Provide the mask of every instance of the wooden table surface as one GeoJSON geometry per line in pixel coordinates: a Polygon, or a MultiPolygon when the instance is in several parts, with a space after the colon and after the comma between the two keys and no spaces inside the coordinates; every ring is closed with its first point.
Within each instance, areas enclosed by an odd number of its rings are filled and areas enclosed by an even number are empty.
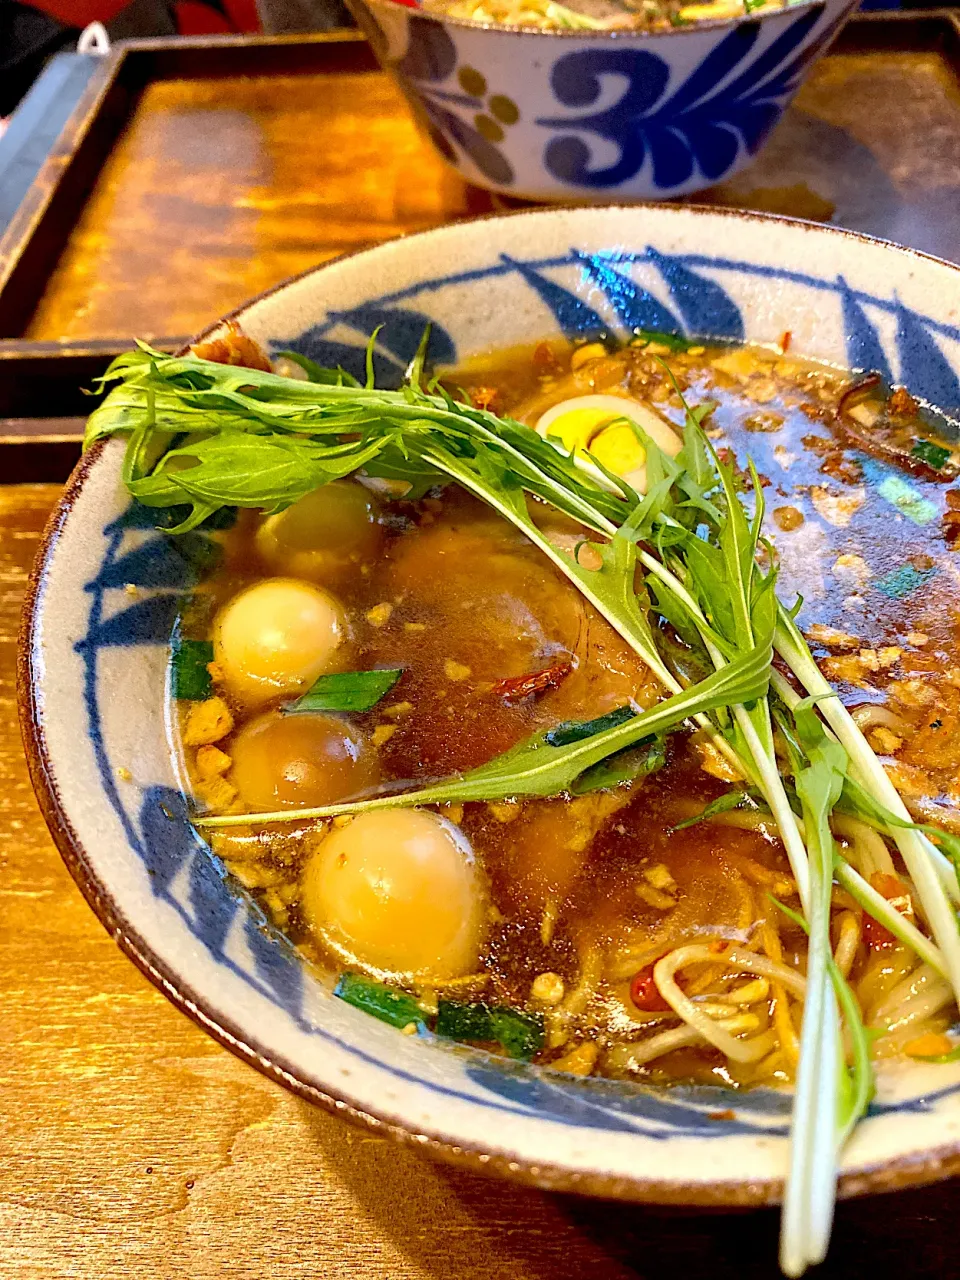
{"type": "MultiPolygon", "coordinates": [[[[230,1278],[339,1280],[652,1280],[673,1273],[720,1280],[776,1276],[776,1213],[709,1216],[579,1200],[509,1186],[434,1165],[309,1107],[234,1059],[173,1009],[116,949],[71,882],[43,826],[27,777],[15,717],[14,667],[18,611],[26,577],[56,486],[0,487],[0,1278],[230,1278]]],[[[466,188],[424,149],[391,86],[377,75],[322,85],[308,77],[268,90],[258,81],[160,85],[148,92],[83,215],[31,327],[31,337],[101,337],[186,332],[282,276],[345,249],[491,207],[490,198],[466,188]],[[324,153],[308,144],[319,113],[324,123],[324,153]]],[[[936,167],[958,147],[960,112],[954,88],[942,88],[945,106],[916,144],[873,127],[889,106],[895,79],[887,64],[846,55],[824,66],[751,174],[712,198],[828,216],[837,208],[895,220],[909,207],[918,244],[956,183],[959,166],[936,167]],[[866,198],[836,165],[828,167],[819,145],[839,132],[865,176],[882,161],[887,204],[866,198]],[[862,93],[828,92],[830,76],[862,93]]],[[[960,1274],[953,1226],[960,1198],[950,1185],[840,1205],[831,1257],[821,1275],[872,1280],[899,1273],[938,1279],[960,1274]]],[[[935,58],[917,54],[915,100],[897,99],[897,110],[922,124],[941,72],[935,58]]]]}

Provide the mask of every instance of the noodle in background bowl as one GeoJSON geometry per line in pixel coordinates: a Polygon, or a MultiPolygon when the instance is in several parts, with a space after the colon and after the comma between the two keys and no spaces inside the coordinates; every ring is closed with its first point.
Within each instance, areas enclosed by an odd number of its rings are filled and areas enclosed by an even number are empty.
{"type": "MultiPolygon", "coordinates": [[[[152,513],[132,508],[121,480],[122,442],[111,441],[88,454],[77,469],[46,532],[26,605],[20,667],[21,714],[29,764],[46,818],[71,873],[120,946],[173,1002],[236,1054],[300,1095],[452,1162],[538,1185],[600,1195],[692,1205],[746,1205],[778,1200],[786,1164],[790,1094],[767,1089],[738,1093],[707,1086],[660,1089],[615,1080],[572,1077],[427,1037],[407,1037],[335,998],[229,878],[190,826],[172,763],[165,682],[170,627],[204,549],[202,533],[176,543],[155,531],[152,513]]],[[[877,241],[797,222],[731,212],[652,208],[538,211],[446,227],[328,263],[263,295],[235,313],[245,330],[262,344],[361,372],[367,335],[380,324],[376,361],[381,382],[398,382],[429,320],[437,360],[459,362],[486,350],[553,336],[674,326],[689,335],[775,343],[787,329],[797,352],[850,367],[887,366],[894,380],[956,415],[960,408],[960,268],[877,241]]],[[[960,1169],[960,1065],[880,1064],[878,1097],[844,1153],[841,1195],[928,1181],[960,1169]]]]}
{"type": "Polygon", "coordinates": [[[480,24],[428,13],[390,0],[347,0],[383,66],[393,74],[441,156],[471,182],[501,193],[538,200],[590,202],[674,198],[731,177],[757,154],[812,65],[832,41],[857,0],[828,0],[659,32],[545,30],[480,24]]]}

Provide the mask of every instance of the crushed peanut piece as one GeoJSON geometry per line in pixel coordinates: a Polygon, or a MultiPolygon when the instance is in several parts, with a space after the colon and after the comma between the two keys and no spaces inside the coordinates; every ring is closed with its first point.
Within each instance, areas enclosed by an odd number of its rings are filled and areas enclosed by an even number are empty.
{"type": "MultiPolygon", "coordinates": [[[[751,381],[747,388],[747,394],[755,403],[764,404],[768,403],[777,396],[777,384],[771,377],[760,377],[751,381]]],[[[769,427],[762,429],[769,430],[769,427]]]]}
{"type": "Polygon", "coordinates": [[[824,486],[812,486],[810,494],[814,506],[819,515],[829,524],[838,528],[848,527],[853,516],[864,503],[866,496],[866,489],[861,485],[844,492],[835,492],[824,486]]]}
{"type": "Polygon", "coordinates": [[[635,892],[638,897],[656,910],[665,911],[676,907],[676,901],[672,896],[657,889],[646,883],[640,883],[635,886],[635,892]]]}
{"type": "Polygon", "coordinates": [[[787,472],[797,459],[798,455],[790,452],[781,443],[774,447],[773,453],[774,457],[780,466],[787,472]]]}
{"type": "Polygon", "coordinates": [[[550,1069],[580,1076],[587,1076],[591,1074],[599,1055],[599,1048],[596,1043],[587,1041],[578,1045],[561,1057],[556,1059],[548,1064],[550,1069]]]}
{"type": "Polygon", "coordinates": [[[408,701],[392,704],[382,709],[382,714],[391,718],[398,718],[409,713],[413,708],[413,704],[408,701]]]}
{"type": "Polygon", "coordinates": [[[915,647],[924,647],[929,641],[929,636],[923,632],[917,631],[909,631],[905,638],[908,643],[915,647]]]}
{"type": "Polygon", "coordinates": [[[605,346],[599,342],[585,344],[575,349],[570,358],[570,368],[573,373],[589,361],[605,357],[607,353],[605,346]]]}
{"type": "Polygon", "coordinates": [[[903,739],[884,726],[877,726],[869,733],[869,739],[872,746],[882,754],[892,755],[903,745],[903,739]]]}
{"type": "Polygon", "coordinates": [[[261,888],[272,888],[284,883],[284,871],[256,863],[244,862],[235,862],[231,860],[226,862],[227,870],[248,889],[261,888]]]}
{"type": "Polygon", "coordinates": [[[216,812],[223,812],[230,807],[237,796],[237,788],[218,775],[198,781],[195,788],[196,795],[208,808],[216,812]]]}
{"type": "Polygon", "coordinates": [[[452,803],[442,806],[444,814],[453,825],[459,825],[462,821],[464,813],[464,805],[461,803],[452,803]]]}
{"type": "Polygon", "coordinates": [[[858,649],[861,645],[859,638],[851,634],[821,623],[814,623],[807,628],[805,634],[807,639],[831,649],[858,649]]]}
{"type": "Polygon", "coordinates": [[[804,522],[804,517],[801,511],[796,507],[787,505],[773,509],[773,518],[778,527],[783,531],[790,532],[802,526],[804,522]]]}
{"type": "Polygon", "coordinates": [[[193,703],[188,713],[183,734],[183,742],[185,746],[200,746],[215,743],[228,735],[234,727],[233,717],[227,705],[222,698],[215,696],[204,701],[193,703]]]}
{"type": "Polygon", "coordinates": [[[208,744],[198,747],[196,755],[196,769],[200,779],[209,779],[225,774],[232,764],[232,760],[230,756],[212,744],[208,744]]]}
{"type": "Polygon", "coordinates": [[[902,655],[902,649],[894,646],[888,646],[879,650],[877,654],[879,664],[881,669],[887,669],[897,663],[902,655]]]}
{"type": "Polygon", "coordinates": [[[936,689],[919,678],[891,681],[888,687],[889,695],[903,706],[912,707],[921,707],[931,704],[936,698],[936,689]]]}
{"type": "Polygon", "coordinates": [[[379,747],[385,744],[397,731],[397,726],[389,724],[382,724],[376,726],[372,734],[372,740],[375,746],[379,747]]]}
{"type": "Polygon", "coordinates": [[[386,625],[392,614],[394,606],[388,602],[382,602],[369,609],[365,615],[366,620],[372,627],[381,628],[386,625]]]}
{"type": "Polygon", "coordinates": [[[497,822],[504,824],[512,823],[520,814],[520,805],[515,801],[505,801],[501,802],[491,802],[487,804],[488,810],[497,822]]]}
{"type": "Polygon", "coordinates": [[[675,890],[677,886],[676,882],[669,869],[664,863],[659,863],[645,869],[642,874],[645,880],[656,889],[660,890],[671,891],[675,890]]]}
{"type": "Polygon", "coordinates": [[[533,999],[548,1005],[558,1005],[563,999],[565,992],[565,985],[561,975],[548,970],[537,975],[531,986],[531,995],[533,999]]]}
{"type": "Polygon", "coordinates": [[[868,580],[872,575],[871,571],[865,560],[859,554],[845,553],[837,557],[832,570],[835,576],[842,579],[851,580],[860,585],[868,580]]]}
{"type": "Polygon", "coordinates": [[[447,678],[454,682],[462,681],[470,677],[472,670],[468,665],[460,663],[452,659],[447,659],[444,663],[444,671],[447,678]]]}

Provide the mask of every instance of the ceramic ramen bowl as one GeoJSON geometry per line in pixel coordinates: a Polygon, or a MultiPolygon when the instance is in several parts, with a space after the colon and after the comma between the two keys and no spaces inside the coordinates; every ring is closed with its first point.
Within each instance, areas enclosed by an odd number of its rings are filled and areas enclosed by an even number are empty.
{"type": "MultiPolygon", "coordinates": [[[[562,1075],[433,1038],[406,1036],[333,997],[224,871],[190,825],[172,761],[165,682],[171,624],[203,553],[202,533],[176,543],[155,531],[151,513],[132,507],[121,481],[122,443],[113,440],[89,453],[73,475],[44,539],[26,606],[20,682],[22,721],[32,776],[53,835],[90,904],[127,954],[174,1003],[241,1058],[300,1095],[446,1159],[536,1185],[624,1198],[699,1205],[775,1202],[786,1166],[790,1094],[768,1089],[731,1093],[715,1086],[655,1088],[619,1081],[562,1075]]],[[[320,362],[361,372],[367,335],[377,326],[379,376],[398,381],[429,320],[434,352],[444,362],[552,335],[672,328],[693,335],[774,343],[789,329],[795,351],[854,368],[879,368],[947,411],[960,411],[960,269],[884,243],[812,225],[745,214],[654,207],[532,212],[446,227],[337,260],[280,286],[235,313],[244,330],[269,349],[294,348],[320,362]]],[[[911,1064],[882,1068],[878,1096],[845,1152],[841,1191],[847,1194],[929,1180],[960,1168],[960,1065],[911,1064]]]]}
{"type": "Polygon", "coordinates": [[[823,0],[722,22],[714,21],[658,33],[555,31],[479,24],[425,13],[391,0],[350,0],[351,8],[385,68],[392,72],[440,154],[469,181],[504,194],[549,201],[662,200],[705,188],[733,175],[756,155],[812,65],[832,41],[857,0],[823,0]]]}

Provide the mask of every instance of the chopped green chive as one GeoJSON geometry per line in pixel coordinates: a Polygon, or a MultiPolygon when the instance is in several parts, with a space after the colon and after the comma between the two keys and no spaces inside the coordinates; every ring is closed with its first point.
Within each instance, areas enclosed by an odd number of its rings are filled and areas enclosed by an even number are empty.
{"type": "Polygon", "coordinates": [[[382,1021],[402,1030],[412,1023],[419,1029],[423,1027],[424,1016],[416,999],[411,995],[356,973],[345,972],[339,978],[334,994],[344,1001],[382,1021]]]}
{"type": "Polygon", "coordinates": [[[307,693],[295,702],[283,708],[286,714],[310,712],[365,712],[375,706],[396,684],[403,673],[403,669],[381,669],[362,672],[345,672],[321,676],[307,693]]]}
{"type": "Polygon", "coordinates": [[[175,635],[172,641],[171,680],[171,691],[174,698],[199,702],[210,697],[213,689],[212,679],[207,666],[213,659],[213,646],[211,641],[187,639],[175,635]]]}

